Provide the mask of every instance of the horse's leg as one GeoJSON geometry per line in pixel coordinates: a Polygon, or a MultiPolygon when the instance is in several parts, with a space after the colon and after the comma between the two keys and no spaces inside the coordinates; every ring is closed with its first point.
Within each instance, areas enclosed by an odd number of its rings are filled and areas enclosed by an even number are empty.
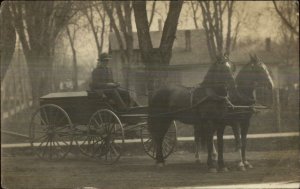
{"type": "Polygon", "coordinates": [[[241,148],[240,134],[240,130],[238,129],[240,129],[238,124],[236,123],[231,123],[232,130],[234,135],[235,141],[235,150],[236,152],[240,150],[241,148]]]}
{"type": "Polygon", "coordinates": [[[223,146],[224,148],[223,138],[225,126],[226,125],[222,123],[218,123],[217,133],[217,137],[218,153],[218,163],[219,171],[222,172],[227,172],[228,170],[225,166],[223,156],[223,146]]]}
{"type": "Polygon", "coordinates": [[[150,132],[152,139],[152,141],[156,151],[156,157],[155,155],[156,164],[161,163],[163,164],[162,151],[162,147],[161,149],[162,144],[161,137],[160,138],[162,126],[162,121],[157,118],[155,120],[153,117],[149,117],[148,120],[148,131],[150,132]]]}
{"type": "Polygon", "coordinates": [[[199,124],[195,124],[194,127],[194,133],[195,149],[195,153],[196,163],[200,163],[201,162],[200,159],[199,150],[200,152],[200,138],[201,140],[200,136],[201,132],[200,134],[201,130],[200,132],[200,126],[199,124]]]}
{"type": "Polygon", "coordinates": [[[156,141],[156,163],[158,167],[163,167],[165,163],[163,156],[162,149],[162,147],[163,137],[159,136],[157,136],[156,141]]]}
{"type": "Polygon", "coordinates": [[[248,119],[244,121],[243,122],[241,128],[241,136],[242,146],[242,150],[241,155],[242,153],[242,158],[243,162],[247,169],[248,168],[253,168],[253,166],[247,161],[246,157],[246,153],[247,137],[248,129],[250,125],[250,120],[248,119]]]}
{"type": "Polygon", "coordinates": [[[212,140],[213,149],[211,150],[213,150],[212,153],[212,159],[215,161],[217,161],[218,157],[218,154],[216,149],[215,146],[214,140],[212,140]]]}
{"type": "Polygon", "coordinates": [[[162,121],[162,122],[159,126],[158,131],[157,129],[156,144],[156,162],[158,166],[159,167],[163,167],[165,163],[165,161],[163,155],[163,146],[162,148],[164,137],[171,123],[171,121],[167,120],[169,121],[162,121]]]}
{"type": "Polygon", "coordinates": [[[216,168],[216,164],[212,157],[213,145],[213,137],[215,130],[214,125],[210,122],[208,123],[210,124],[207,130],[207,153],[208,151],[207,163],[209,171],[210,172],[217,172],[216,168]]]}
{"type": "Polygon", "coordinates": [[[242,158],[241,149],[241,145],[240,128],[240,124],[238,122],[235,122],[231,123],[231,124],[235,139],[236,150],[238,153],[239,160],[240,160],[238,164],[238,169],[242,171],[245,171],[245,166],[242,158]]]}

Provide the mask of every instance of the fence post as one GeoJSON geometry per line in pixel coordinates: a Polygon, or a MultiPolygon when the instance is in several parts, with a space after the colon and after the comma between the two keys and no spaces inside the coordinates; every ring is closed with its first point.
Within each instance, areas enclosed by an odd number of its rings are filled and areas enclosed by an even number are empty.
{"type": "Polygon", "coordinates": [[[2,80],[1,85],[1,125],[3,125],[4,115],[4,105],[5,93],[5,89],[4,91],[5,87],[5,84],[2,80]]]}
{"type": "Polygon", "coordinates": [[[280,101],[280,94],[279,90],[280,92],[279,88],[276,88],[275,91],[275,103],[276,101],[275,106],[276,122],[277,128],[280,133],[282,131],[281,122],[281,115],[280,104],[281,106],[280,101]]]}

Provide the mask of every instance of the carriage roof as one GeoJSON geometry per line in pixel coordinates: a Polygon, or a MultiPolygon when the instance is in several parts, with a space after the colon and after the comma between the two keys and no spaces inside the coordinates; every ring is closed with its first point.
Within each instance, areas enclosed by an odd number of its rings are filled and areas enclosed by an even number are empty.
{"type": "Polygon", "coordinates": [[[80,91],[78,92],[62,92],[54,93],[50,93],[44,96],[40,97],[40,99],[46,99],[61,98],[79,97],[87,97],[88,95],[87,91],[80,91]]]}

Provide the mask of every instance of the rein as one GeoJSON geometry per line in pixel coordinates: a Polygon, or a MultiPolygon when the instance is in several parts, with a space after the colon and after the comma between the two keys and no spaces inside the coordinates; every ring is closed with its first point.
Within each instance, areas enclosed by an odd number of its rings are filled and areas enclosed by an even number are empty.
{"type": "Polygon", "coordinates": [[[147,94],[143,93],[139,93],[134,90],[129,89],[124,87],[119,86],[118,88],[123,89],[127,91],[132,92],[139,95],[146,96],[150,96],[147,94]]]}

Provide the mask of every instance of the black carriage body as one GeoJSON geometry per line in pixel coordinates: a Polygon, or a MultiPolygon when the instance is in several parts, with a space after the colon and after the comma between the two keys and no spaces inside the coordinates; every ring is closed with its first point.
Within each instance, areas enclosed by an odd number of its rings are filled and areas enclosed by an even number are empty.
{"type": "Polygon", "coordinates": [[[51,93],[40,98],[40,104],[41,106],[47,104],[54,104],[64,109],[70,118],[73,124],[78,125],[84,125],[88,124],[89,120],[93,113],[100,109],[107,108],[111,107],[107,104],[107,103],[106,99],[97,95],[98,94],[93,94],[86,91],[82,91],[78,92],[67,92],[55,93],[51,93]]]}
{"type": "MultiPolygon", "coordinates": [[[[102,97],[95,93],[84,91],[80,92],[71,92],[51,93],[40,98],[40,103],[41,107],[33,114],[30,126],[31,146],[36,148],[35,153],[42,159],[52,161],[63,159],[69,152],[73,144],[77,145],[82,153],[87,156],[103,160],[105,164],[113,164],[121,157],[125,136],[125,130],[127,133],[131,130],[135,131],[139,128],[142,143],[145,151],[150,157],[156,158],[156,151],[152,142],[151,136],[147,129],[146,119],[148,116],[148,106],[128,107],[124,112],[115,112],[109,104],[107,98],[102,97]]],[[[167,133],[163,143],[163,157],[166,158],[172,153],[176,144],[176,126],[174,121],[167,133]]]]}

